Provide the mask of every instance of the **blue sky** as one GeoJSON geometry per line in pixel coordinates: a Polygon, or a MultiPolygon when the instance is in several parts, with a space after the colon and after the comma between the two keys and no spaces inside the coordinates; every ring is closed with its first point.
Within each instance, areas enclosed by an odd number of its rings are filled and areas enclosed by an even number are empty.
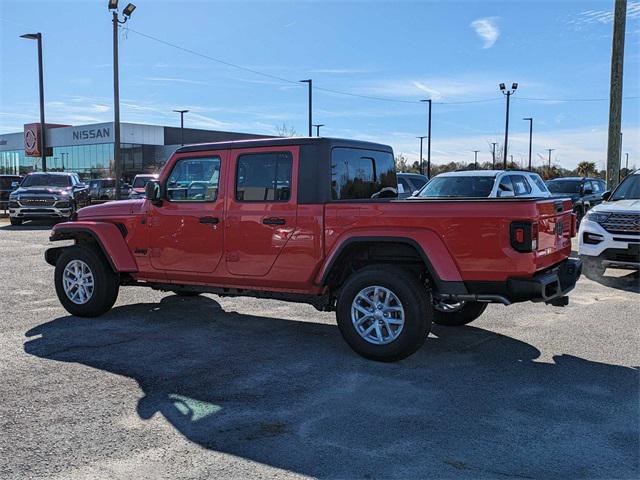
{"type": "MultiPolygon", "coordinates": [[[[608,101],[564,101],[570,99],[604,99],[608,98],[613,1],[401,2],[233,2],[136,0],[137,9],[127,26],[139,32],[197,52],[295,82],[289,83],[239,70],[169,46],[128,30],[120,34],[122,121],[172,125],[179,123],[175,108],[190,109],[184,120],[187,126],[273,134],[283,122],[301,134],[306,134],[306,86],[294,81],[310,77],[318,87],[386,99],[382,101],[335,94],[320,90],[314,92],[314,123],[324,123],[322,135],[366,139],[391,144],[397,152],[416,160],[419,146],[416,136],[426,134],[426,107],[417,100],[433,98],[432,158],[436,163],[473,160],[472,150],[480,149],[479,160],[490,160],[489,142],[502,140],[504,132],[504,100],[497,83],[520,83],[512,102],[510,149],[517,161],[527,157],[528,125],[521,117],[534,116],[534,164],[546,148],[555,148],[554,161],[568,168],[583,160],[595,160],[602,169],[605,157],[608,101]]],[[[21,33],[42,31],[44,39],[47,122],[79,124],[112,120],[111,24],[105,1],[0,1],[0,133],[20,131],[24,123],[38,120],[36,43],[18,38],[21,33]]],[[[640,165],[640,1],[630,1],[628,7],[623,119],[623,152],[629,152],[630,163],[640,165]]]]}

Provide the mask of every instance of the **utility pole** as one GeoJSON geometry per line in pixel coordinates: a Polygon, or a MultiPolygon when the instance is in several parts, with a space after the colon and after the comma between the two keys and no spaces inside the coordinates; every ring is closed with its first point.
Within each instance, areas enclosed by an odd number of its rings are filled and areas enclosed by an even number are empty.
{"type": "Polygon", "coordinates": [[[555,150],[550,148],[548,150],[547,148],[548,154],[548,167],[549,173],[551,170],[551,152],[555,150]]]}
{"type": "Polygon", "coordinates": [[[532,138],[533,122],[533,118],[531,117],[527,117],[522,120],[529,121],[530,125],[529,126],[529,146],[528,165],[528,170],[531,171],[532,169],[532,138]]]}
{"type": "Polygon", "coordinates": [[[607,186],[609,190],[613,189],[619,176],[621,154],[621,140],[619,135],[621,131],[622,97],[623,91],[623,72],[626,14],[627,4],[627,0],[615,0],[613,35],[611,63],[610,94],[609,123],[607,158],[607,186]]]}
{"type": "Polygon", "coordinates": [[[474,154],[474,167],[477,171],[478,167],[478,163],[477,158],[479,150],[473,150],[474,154]]]}
{"type": "Polygon", "coordinates": [[[428,103],[428,119],[427,140],[428,138],[427,147],[427,177],[431,179],[431,135],[432,113],[432,99],[424,99],[420,101],[428,103]]]}
{"type": "Polygon", "coordinates": [[[506,115],[505,132],[505,136],[503,158],[503,168],[506,169],[507,167],[507,161],[508,139],[509,117],[510,100],[510,96],[515,93],[518,87],[518,84],[514,82],[510,90],[506,88],[504,83],[499,84],[500,91],[506,96],[506,115]]]}
{"type": "Polygon", "coordinates": [[[33,34],[25,34],[20,36],[23,38],[33,40],[37,40],[38,65],[39,79],[39,98],[40,120],[40,148],[42,169],[45,173],[47,171],[46,156],[46,132],[44,106],[44,91],[42,47],[42,34],[40,32],[33,34]]]}
{"type": "Polygon", "coordinates": [[[420,140],[420,149],[419,166],[420,172],[423,176],[424,175],[423,154],[423,140],[428,137],[424,136],[419,136],[415,138],[421,139],[420,140]]]}
{"type": "Polygon", "coordinates": [[[301,83],[308,83],[308,136],[312,138],[312,129],[313,125],[312,120],[312,79],[305,80],[300,80],[301,83]]]}
{"type": "Polygon", "coordinates": [[[326,125],[324,124],[314,124],[311,126],[316,127],[316,137],[320,137],[320,127],[322,127],[326,125]]]}
{"type": "Polygon", "coordinates": [[[180,128],[181,142],[181,146],[184,146],[184,114],[189,112],[189,110],[173,110],[173,112],[181,114],[180,115],[180,128]]]}
{"type": "Polygon", "coordinates": [[[629,174],[628,166],[629,154],[630,153],[626,153],[625,170],[625,176],[629,174]]]}
{"type": "Polygon", "coordinates": [[[493,162],[492,168],[495,169],[496,165],[496,148],[497,142],[493,142],[491,143],[493,148],[492,151],[492,164],[493,162]]]}
{"type": "Polygon", "coordinates": [[[119,81],[118,44],[118,34],[119,24],[123,24],[127,22],[133,12],[137,7],[131,3],[127,4],[123,11],[124,19],[120,21],[118,13],[118,0],[109,0],[108,4],[108,8],[112,13],[113,35],[113,70],[114,92],[114,161],[115,191],[116,200],[119,200],[121,195],[121,187],[120,182],[122,174],[120,132],[120,116],[119,81]]]}

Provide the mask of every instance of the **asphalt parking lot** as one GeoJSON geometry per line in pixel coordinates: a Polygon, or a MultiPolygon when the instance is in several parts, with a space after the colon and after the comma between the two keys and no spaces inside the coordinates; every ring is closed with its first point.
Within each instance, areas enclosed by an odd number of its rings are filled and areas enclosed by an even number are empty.
{"type": "Polygon", "coordinates": [[[140,288],[122,288],[115,310],[96,320],[70,317],[57,302],[53,285],[53,269],[42,260],[50,232],[47,223],[13,228],[0,219],[0,273],[3,285],[0,330],[0,368],[2,383],[0,410],[0,477],[51,479],[100,478],[363,478],[639,478],[640,445],[640,300],[638,276],[615,270],[600,282],[582,278],[565,309],[528,303],[507,307],[491,305],[481,319],[464,328],[435,327],[424,347],[409,359],[393,364],[379,364],[357,357],[341,339],[332,314],[318,312],[308,306],[252,299],[224,299],[209,295],[188,299],[140,288]]]}

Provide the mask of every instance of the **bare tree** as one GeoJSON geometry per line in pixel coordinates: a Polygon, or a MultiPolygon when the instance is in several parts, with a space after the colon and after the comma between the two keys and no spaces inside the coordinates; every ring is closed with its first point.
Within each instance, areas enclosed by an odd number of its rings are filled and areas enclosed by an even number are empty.
{"type": "Polygon", "coordinates": [[[294,137],[298,135],[296,130],[294,126],[289,126],[284,122],[283,121],[282,125],[278,125],[275,127],[276,133],[278,136],[283,137],[294,137]]]}

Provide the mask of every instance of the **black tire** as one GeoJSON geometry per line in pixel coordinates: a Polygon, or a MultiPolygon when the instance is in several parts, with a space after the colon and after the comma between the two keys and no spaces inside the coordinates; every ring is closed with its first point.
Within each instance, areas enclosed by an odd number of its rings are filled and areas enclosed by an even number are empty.
{"type": "Polygon", "coordinates": [[[462,326],[470,323],[482,315],[486,309],[488,304],[481,302],[466,302],[461,309],[453,312],[443,312],[434,307],[434,323],[444,326],[462,326]]]}
{"type": "Polygon", "coordinates": [[[23,220],[18,218],[12,217],[10,217],[10,224],[13,226],[18,226],[22,225],[23,221],[23,220]]]}
{"type": "Polygon", "coordinates": [[[72,315],[83,317],[95,317],[103,314],[110,310],[117,298],[119,289],[119,277],[100,253],[89,248],[77,246],[72,246],[65,249],[61,254],[56,263],[55,272],[55,286],[57,295],[64,308],[72,315]],[[79,260],[85,263],[90,269],[94,279],[94,286],[93,293],[85,304],[74,303],[65,292],[63,284],[63,274],[66,267],[72,260],[79,260]]]}
{"type": "Polygon", "coordinates": [[[433,312],[430,293],[417,277],[408,270],[386,265],[374,265],[359,270],[350,276],[343,285],[338,298],[336,314],[338,326],[344,339],[355,352],[366,358],[378,361],[390,362],[400,360],[409,356],[418,350],[424,343],[430,331],[433,312]],[[405,322],[397,338],[387,344],[377,345],[365,340],[357,331],[352,322],[351,315],[352,303],[360,291],[371,286],[381,286],[390,290],[399,300],[404,310],[405,322]]]}
{"type": "Polygon", "coordinates": [[[574,209],[576,216],[576,223],[578,227],[584,217],[584,208],[581,206],[579,206],[574,209]]]}
{"type": "Polygon", "coordinates": [[[184,297],[192,297],[197,296],[201,294],[201,292],[184,290],[172,290],[172,292],[176,295],[184,297]]]}

